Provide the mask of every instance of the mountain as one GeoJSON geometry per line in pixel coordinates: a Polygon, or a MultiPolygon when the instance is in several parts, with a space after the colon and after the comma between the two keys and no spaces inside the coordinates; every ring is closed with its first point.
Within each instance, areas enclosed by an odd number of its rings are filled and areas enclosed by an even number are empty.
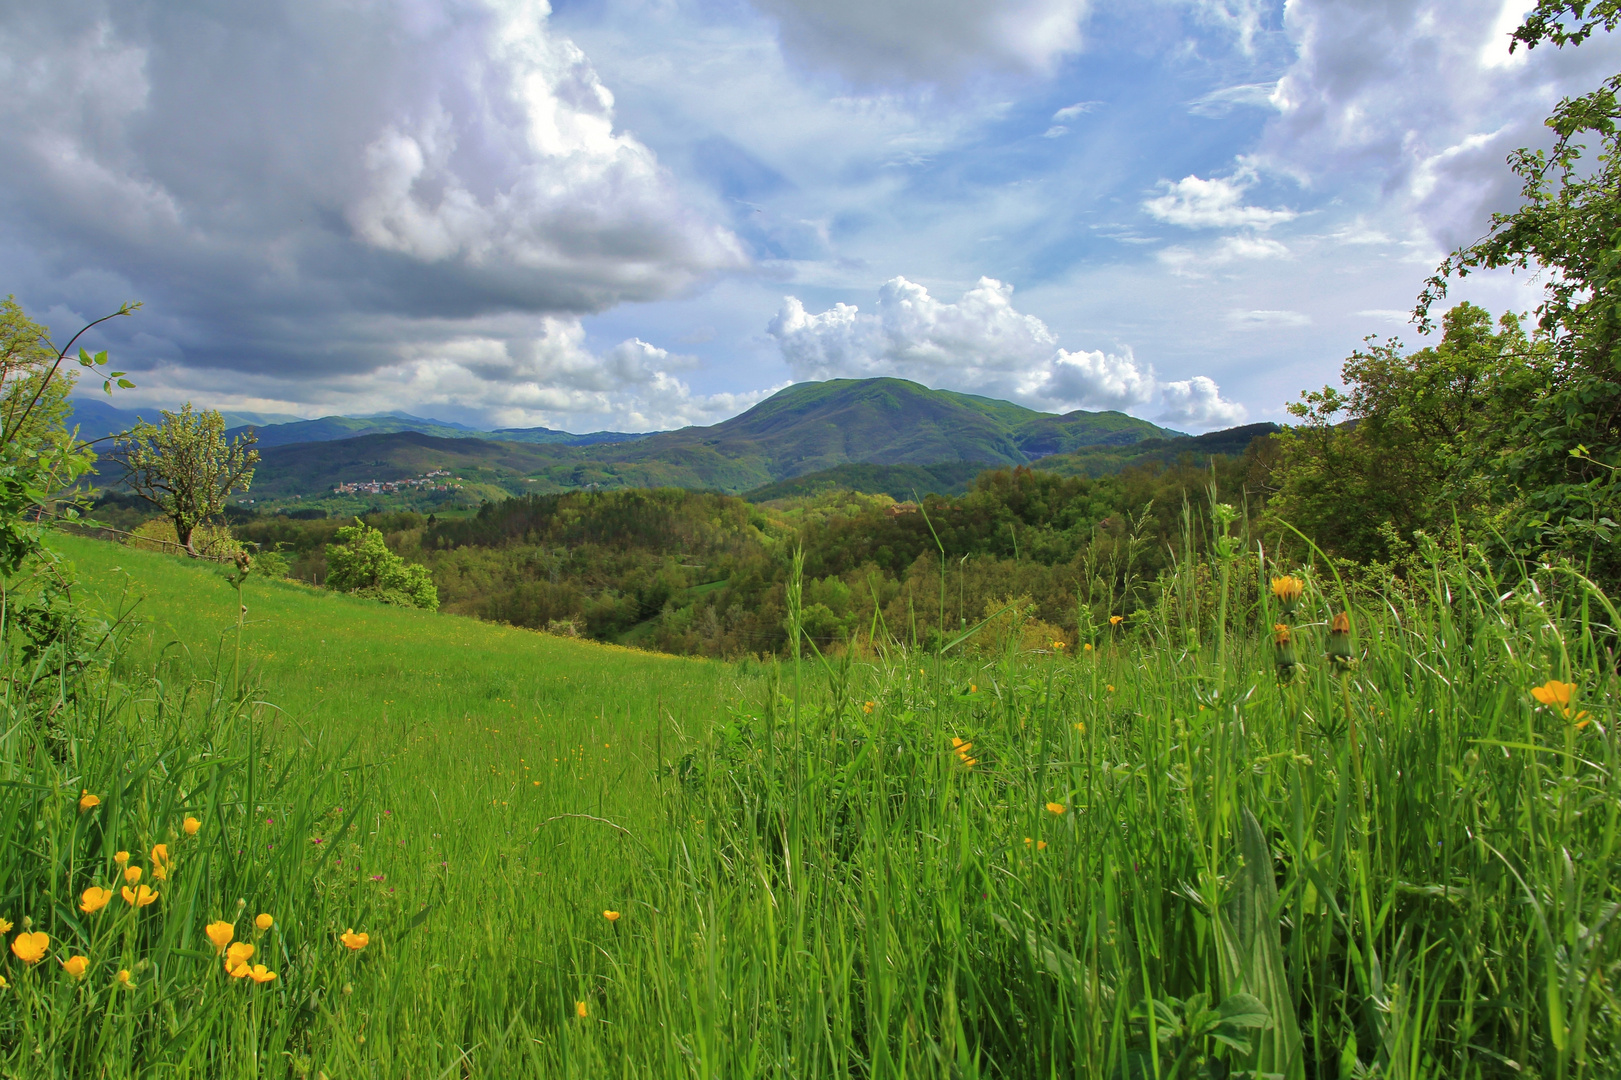
{"type": "Polygon", "coordinates": [[[267,425],[248,425],[234,429],[227,434],[238,434],[249,426],[258,433],[260,448],[294,444],[337,441],[368,435],[412,431],[444,438],[472,438],[540,444],[583,445],[628,441],[643,438],[645,434],[601,431],[582,435],[540,427],[486,431],[458,423],[413,416],[407,413],[395,412],[360,417],[330,416],[317,419],[267,425]]]}
{"type": "Polygon", "coordinates": [[[1116,473],[1127,467],[1155,462],[1171,464],[1187,454],[1197,461],[1214,455],[1237,456],[1244,454],[1254,440],[1279,433],[1284,429],[1276,423],[1262,422],[1212,432],[1197,436],[1145,439],[1126,446],[1090,446],[1038,459],[1032,467],[1065,475],[1101,476],[1116,473]]]}
{"type": "MultiPolygon", "coordinates": [[[[570,440],[468,438],[468,433],[398,429],[325,442],[275,443],[261,430],[262,461],[254,489],[268,495],[315,494],[340,482],[399,480],[442,469],[511,491],[550,492],[570,489],[675,486],[738,493],[843,465],[996,467],[1029,463],[1033,458],[1091,448],[1124,448],[1145,440],[1186,437],[1118,412],[1047,414],[990,398],[931,389],[905,380],[885,378],[795,384],[744,413],[715,425],[652,434],[623,441],[581,442],[591,436],[568,436],[570,440]]],[[[340,430],[324,420],[278,426],[310,433],[340,430]]],[[[396,417],[367,420],[380,425],[400,421],[396,417]]],[[[925,481],[909,476],[904,490],[925,481]]]]}
{"type": "Polygon", "coordinates": [[[742,495],[745,500],[756,503],[810,497],[832,491],[852,491],[870,494],[886,494],[900,502],[931,494],[958,495],[968,491],[985,466],[976,462],[950,462],[932,465],[891,465],[856,463],[839,465],[760,487],[742,495]]]}
{"type": "MultiPolygon", "coordinates": [[[[75,396],[70,398],[73,413],[69,424],[79,426],[81,439],[95,440],[127,431],[143,417],[150,423],[161,423],[161,408],[141,406],[134,409],[120,409],[110,404],[101,397],[75,396]]],[[[247,425],[281,425],[293,422],[300,422],[300,418],[284,414],[225,411],[222,415],[228,427],[237,428],[247,425]]]]}

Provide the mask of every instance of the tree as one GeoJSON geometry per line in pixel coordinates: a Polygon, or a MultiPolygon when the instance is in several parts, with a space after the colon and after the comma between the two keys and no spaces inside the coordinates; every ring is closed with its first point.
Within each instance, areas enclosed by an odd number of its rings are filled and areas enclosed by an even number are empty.
{"type": "Polygon", "coordinates": [[[163,424],[156,426],[141,420],[124,440],[125,484],[136,494],[157,507],[174,525],[178,541],[193,558],[199,555],[191,542],[196,526],[222,515],[229,494],[249,488],[260,454],[252,447],[258,438],[251,430],[226,442],[223,416],[216,410],[195,411],[188,401],[177,414],[162,410],[163,424]]]}
{"type": "Polygon", "coordinates": [[[403,558],[388,549],[382,533],[357,518],[354,525],[338,529],[335,535],[336,543],[327,546],[327,585],[336,590],[393,604],[435,610],[439,607],[437,590],[427,569],[419,564],[407,564],[403,558]]]}
{"type": "MultiPolygon", "coordinates": [[[[1526,554],[1557,550],[1583,560],[1607,581],[1621,580],[1621,552],[1614,539],[1621,516],[1621,123],[1621,75],[1614,75],[1588,95],[1562,100],[1546,122],[1557,138],[1551,151],[1517,150],[1508,161],[1522,181],[1520,208],[1494,215],[1486,237],[1449,255],[1421,293],[1414,317],[1426,328],[1431,308],[1445,296],[1449,279],[1488,269],[1536,270],[1545,276],[1544,298],[1536,311],[1537,324],[1550,349],[1549,383],[1544,394],[1526,400],[1508,433],[1508,449],[1497,466],[1505,480],[1524,492],[1519,512],[1505,526],[1508,540],[1526,554]],[[1586,143],[1597,140],[1596,154],[1586,143]]],[[[1621,0],[1542,0],[1514,36],[1513,44],[1577,46],[1601,26],[1608,32],[1621,22],[1621,0]]]]}
{"type": "Polygon", "coordinates": [[[1548,361],[1545,343],[1528,339],[1517,318],[1505,314],[1494,331],[1490,313],[1466,302],[1446,313],[1442,342],[1408,354],[1394,338],[1381,344],[1373,339],[1347,360],[1341,372],[1346,391],[1327,386],[1288,407],[1303,422],[1277,438],[1279,453],[1272,475],[1276,490],[1267,510],[1270,520],[1296,526],[1334,554],[1362,560],[1388,557],[1391,535],[1406,540],[1416,531],[1449,532],[1456,521],[1472,532],[1494,514],[1516,503],[1519,494],[1497,474],[1496,465],[1506,447],[1505,435],[1527,400],[1534,400],[1546,386],[1548,361]]]}
{"type": "MultiPolygon", "coordinates": [[[[38,515],[29,513],[68,495],[90,468],[96,456],[66,425],[72,408],[67,399],[78,372],[64,367],[76,342],[94,326],[138,309],[139,304],[128,304],[84,327],[60,350],[52,344],[47,328],[30,320],[12,296],[0,304],[0,577],[11,577],[40,547],[38,515]]],[[[110,395],[113,381],[126,388],[134,387],[121,372],[96,371],[106,364],[105,351],[93,355],[80,348],[77,365],[104,378],[104,388],[110,395]]],[[[75,512],[70,497],[69,517],[75,512]]]]}

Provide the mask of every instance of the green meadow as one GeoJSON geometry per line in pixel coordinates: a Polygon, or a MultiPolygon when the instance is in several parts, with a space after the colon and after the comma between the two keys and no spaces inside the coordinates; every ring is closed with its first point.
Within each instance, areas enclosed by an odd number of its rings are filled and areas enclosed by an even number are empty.
{"type": "Polygon", "coordinates": [[[734,664],[679,659],[381,605],[249,576],[239,599],[218,568],[86,539],[56,538],[93,618],[57,632],[9,682],[0,768],[0,918],[49,939],[32,963],[13,945],[0,968],[0,1073],[10,1076],[435,1077],[1607,1077],[1621,1074],[1616,781],[1614,611],[1570,574],[1499,580],[1481,565],[1431,550],[1429,574],[1352,595],[1308,565],[1295,610],[1266,587],[1278,569],[1230,548],[1165,580],[1157,604],[1075,649],[1029,649],[1016,622],[931,654],[880,636],[837,657],[734,664]],[[207,928],[220,923],[255,952],[232,976],[207,928]]]}

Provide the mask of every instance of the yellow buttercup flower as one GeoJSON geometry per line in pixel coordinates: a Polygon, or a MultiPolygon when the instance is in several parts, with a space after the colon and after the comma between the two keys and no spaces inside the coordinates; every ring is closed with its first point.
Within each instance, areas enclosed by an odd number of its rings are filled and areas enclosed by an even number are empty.
{"type": "Polygon", "coordinates": [[[1083,645],[1083,651],[1088,652],[1093,651],[1093,646],[1089,641],[1083,645]]]}
{"type": "Polygon", "coordinates": [[[43,932],[25,932],[16,936],[11,945],[11,950],[23,963],[31,965],[37,963],[45,956],[50,944],[50,937],[43,932]]]}
{"type": "Polygon", "coordinates": [[[588,1009],[585,1001],[576,1001],[575,1012],[578,1019],[585,1019],[588,1015],[588,1009]]]}
{"type": "Polygon", "coordinates": [[[123,986],[133,988],[134,985],[131,972],[127,969],[123,969],[118,972],[115,977],[116,981],[123,986]]]}
{"type": "Polygon", "coordinates": [[[249,961],[254,954],[255,948],[251,943],[239,942],[230,946],[226,953],[224,963],[226,971],[234,977],[240,978],[246,975],[249,969],[249,961]]]}
{"type": "Polygon", "coordinates": [[[115,853],[114,858],[115,863],[120,866],[127,864],[130,856],[128,851],[120,851],[115,853]]]}
{"type": "Polygon", "coordinates": [[[602,914],[605,919],[611,923],[616,923],[622,915],[619,911],[605,910],[602,914]]]}
{"type": "Polygon", "coordinates": [[[1115,627],[1121,624],[1124,620],[1123,616],[1117,615],[1111,615],[1109,619],[1109,623],[1111,627],[1115,627]]]}
{"type": "Polygon", "coordinates": [[[87,789],[82,789],[81,799],[78,802],[79,811],[84,812],[89,810],[99,805],[101,801],[98,795],[89,793],[87,789]]]}
{"type": "Polygon", "coordinates": [[[130,866],[125,869],[123,877],[128,885],[135,885],[140,881],[142,874],[142,869],[138,866],[130,866]]]}
{"type": "Polygon", "coordinates": [[[110,889],[94,886],[88,888],[82,893],[80,906],[81,910],[87,913],[93,913],[102,909],[112,898],[114,894],[110,889]]]}
{"type": "Polygon", "coordinates": [[[1052,648],[1057,651],[1061,651],[1066,648],[1066,643],[1062,641],[1056,640],[1052,642],[1052,648]]]}
{"type": "Polygon", "coordinates": [[[142,885],[136,889],[132,889],[127,886],[121,889],[121,895],[127,903],[140,907],[148,906],[157,899],[158,894],[148,886],[142,885]]]}
{"type": "Polygon", "coordinates": [[[348,948],[353,951],[358,951],[365,948],[369,943],[369,933],[355,933],[351,927],[344,934],[340,935],[340,941],[348,948]]]}
{"type": "Polygon", "coordinates": [[[150,854],[154,879],[160,881],[166,880],[170,862],[169,852],[166,844],[161,843],[154,846],[150,854]]]}
{"type": "Polygon", "coordinates": [[[232,924],[222,920],[208,924],[205,928],[205,934],[214,946],[217,953],[223,952],[234,938],[234,928],[232,924]]]}
{"type": "Polygon", "coordinates": [[[194,817],[188,816],[183,820],[183,830],[187,836],[194,836],[198,831],[201,824],[199,820],[194,817]]]}
{"type": "Polygon", "coordinates": [[[9,988],[9,982],[3,977],[5,976],[0,976],[0,990],[9,988]]]}
{"type": "Polygon", "coordinates": [[[67,974],[75,979],[82,979],[89,965],[89,961],[87,957],[81,955],[72,957],[61,962],[64,970],[67,974]]]}
{"type": "Polygon", "coordinates": [[[0,917],[0,934],[9,933],[13,927],[13,923],[10,921],[0,917]]]}
{"type": "Polygon", "coordinates": [[[274,919],[269,913],[262,913],[255,918],[255,926],[261,931],[267,931],[274,925],[274,919]]]}
{"type": "Polygon", "coordinates": [[[261,963],[253,966],[245,973],[256,983],[262,984],[272,981],[277,977],[275,972],[268,971],[267,967],[261,963]]]}
{"type": "Polygon", "coordinates": [[[1531,693],[1536,700],[1545,705],[1568,706],[1575,688],[1575,684],[1561,682],[1556,679],[1551,679],[1544,685],[1532,688],[1531,693]]]}
{"type": "Polygon", "coordinates": [[[1047,811],[1056,815],[1062,815],[1067,809],[1063,804],[1056,802],[1049,802],[1044,806],[1047,811]]]}

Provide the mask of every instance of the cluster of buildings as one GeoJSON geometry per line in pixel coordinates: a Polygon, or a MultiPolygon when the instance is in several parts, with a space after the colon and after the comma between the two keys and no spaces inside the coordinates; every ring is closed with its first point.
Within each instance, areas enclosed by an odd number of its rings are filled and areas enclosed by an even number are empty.
{"type": "Polygon", "coordinates": [[[338,495],[380,494],[415,490],[440,491],[460,490],[462,485],[449,479],[451,474],[445,470],[434,470],[420,477],[395,481],[381,481],[375,480],[337,484],[333,490],[338,495]]]}

